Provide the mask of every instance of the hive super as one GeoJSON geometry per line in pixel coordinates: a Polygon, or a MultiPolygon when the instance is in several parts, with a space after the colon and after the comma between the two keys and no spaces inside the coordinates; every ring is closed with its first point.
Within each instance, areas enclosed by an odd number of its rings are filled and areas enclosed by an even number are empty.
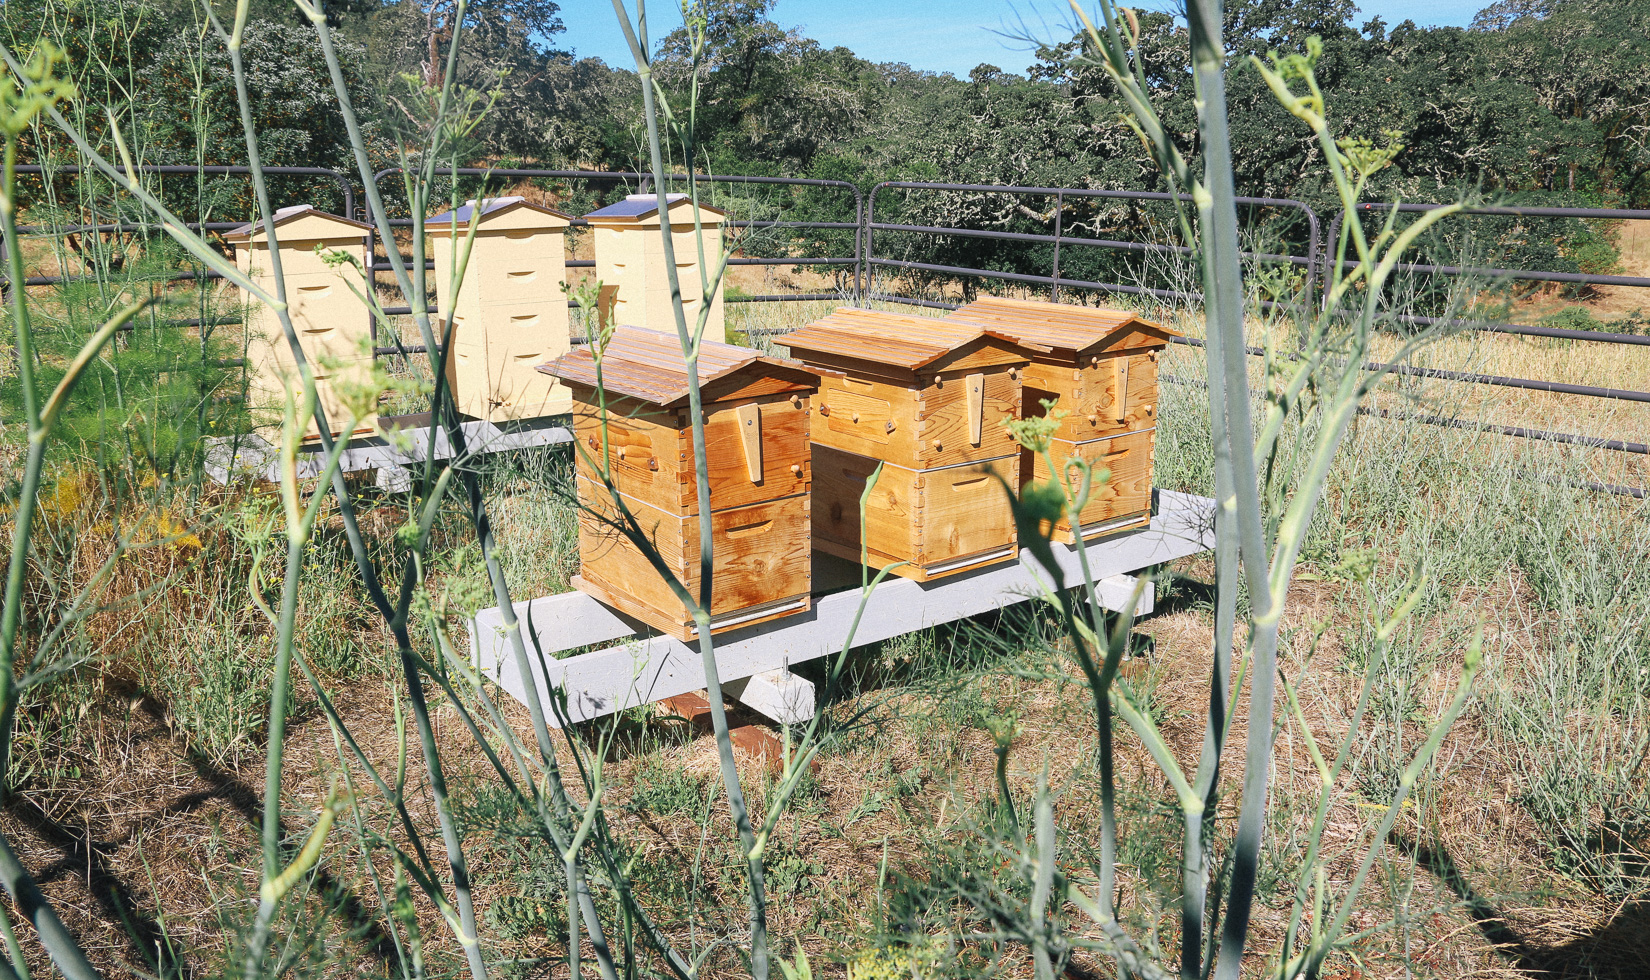
{"type": "MultiPolygon", "coordinates": [[[[662,240],[667,223],[688,323],[698,321],[703,266],[720,256],[722,213],[678,196],[633,195],[585,216],[592,229],[603,321],[616,325],[604,343],[571,345],[565,284],[565,234],[572,217],[516,198],[476,200],[429,220],[443,333],[450,338],[447,378],[461,414],[503,424],[571,413],[577,455],[581,569],[573,584],[617,611],[669,635],[688,641],[699,631],[684,598],[701,601],[700,524],[709,521],[713,556],[709,630],[715,633],[803,612],[810,608],[814,551],[870,565],[922,583],[1015,559],[1019,545],[1008,495],[1033,480],[1076,479],[1083,459],[1097,476],[1076,521],[1061,519],[1048,531],[1065,544],[1128,531],[1150,523],[1159,352],[1176,333],[1126,311],[982,298],[940,319],[843,308],[776,341],[794,360],[714,341],[704,341],[696,364],[704,426],[708,508],[700,507],[687,366],[679,345],[662,240]],[[1047,456],[1022,448],[1006,423],[1056,413],[1047,456]]],[[[367,226],[300,206],[274,216],[293,327],[315,370],[322,405],[338,426],[336,385],[370,378],[371,334],[355,263],[322,264],[317,252],[335,248],[365,256],[367,226]]],[[[254,407],[277,408],[295,385],[291,348],[270,312],[249,306],[247,337],[254,407]]],[[[271,289],[270,245],[260,226],[231,232],[240,268],[271,289]]],[[[724,334],[720,285],[708,303],[705,337],[724,334]]]]}

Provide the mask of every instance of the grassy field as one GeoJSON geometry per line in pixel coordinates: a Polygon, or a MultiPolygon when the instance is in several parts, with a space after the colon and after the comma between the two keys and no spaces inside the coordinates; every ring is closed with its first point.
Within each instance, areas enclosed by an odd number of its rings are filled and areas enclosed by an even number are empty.
{"type": "MultiPolygon", "coordinates": [[[[1281,723],[1256,949],[1277,945],[1317,779],[1306,741],[1333,742],[1344,732],[1378,621],[1409,582],[1425,581],[1424,599],[1380,671],[1376,697],[1329,826],[1346,875],[1419,733],[1439,712],[1471,635],[1483,629],[1488,664],[1469,713],[1455,728],[1393,835],[1352,931],[1391,921],[1330,962],[1335,977],[1650,976],[1650,711],[1650,536],[1641,501],[1577,488],[1589,480],[1645,486],[1644,457],[1368,417],[1346,445],[1312,535],[1285,632],[1283,671],[1300,690],[1301,713],[1281,723]]],[[[69,568],[92,568],[109,550],[114,529],[143,521],[184,532],[124,563],[115,587],[129,596],[164,582],[164,594],[106,612],[87,631],[83,662],[29,704],[18,737],[25,790],[0,816],[0,824],[101,967],[193,976],[213,973],[253,894],[271,632],[247,595],[250,566],[267,545],[280,505],[267,488],[160,487],[116,511],[91,468],[65,466],[56,474],[47,530],[69,568]]],[[[947,916],[946,895],[1013,888],[961,858],[992,844],[996,731],[1014,729],[1009,785],[1026,797],[1045,767],[1057,792],[1068,874],[1084,879],[1097,841],[1088,705],[1051,622],[1025,610],[910,635],[854,653],[845,688],[831,705],[823,758],[770,849],[771,926],[786,955],[799,943],[828,976],[865,948],[899,947],[927,972],[982,972],[991,964],[945,954],[974,924],[947,916]]],[[[645,708],[571,734],[588,749],[610,735],[612,831],[628,850],[638,890],[673,935],[706,943],[744,930],[740,876],[710,738],[645,708]]],[[[489,949],[513,976],[565,976],[561,866],[534,826],[500,791],[444,693],[432,692],[437,731],[470,850],[489,949]]],[[[373,760],[393,770],[404,732],[386,634],[359,594],[335,514],[326,512],[300,605],[300,647],[373,760]]],[[[1138,625],[1126,675],[1183,761],[1197,756],[1212,638],[1207,559],[1158,570],[1159,612],[1138,625]]],[[[484,478],[509,577],[518,598],[563,591],[578,562],[564,450],[487,459],[484,478]]],[[[1645,406],[1426,380],[1388,383],[1376,407],[1642,441],[1645,406]]],[[[396,875],[386,861],[370,865],[340,835],[323,867],[291,951],[296,963],[340,951],[363,972],[387,973],[391,954],[372,910],[396,903],[396,875]]],[[[1121,888],[1138,936],[1173,935],[1178,866],[1156,843],[1175,836],[1168,788],[1125,734],[1121,888]]],[[[1632,348],[1465,334],[1430,346],[1414,363],[1437,368],[1650,390],[1650,365],[1632,348]]],[[[1211,464],[1200,350],[1174,345],[1164,357],[1156,484],[1208,494],[1211,464]]],[[[287,743],[287,810],[301,826],[347,767],[314,695],[301,684],[287,743]]],[[[447,543],[424,600],[456,622],[491,599],[456,511],[437,524],[447,543]]],[[[729,334],[758,342],[818,317],[830,304],[729,305],[729,334]]],[[[391,555],[408,501],[363,487],[363,525],[373,549],[391,555]]],[[[458,969],[460,954],[427,910],[425,959],[432,974],[458,969]]],[[[1150,310],[1195,337],[1201,326],[1186,310],[1150,310]]],[[[362,792],[360,820],[391,827],[372,792],[362,792]]],[[[737,972],[731,947],[707,960],[709,974],[737,972]]],[[[1216,834],[1230,833],[1235,800],[1215,811],[1216,834]]],[[[426,791],[413,818],[436,834],[426,791]]],[[[1029,975],[1029,960],[996,964],[1007,975],[1029,975]]],[[[507,716],[525,731],[526,712],[504,698],[507,716]]],[[[1074,976],[1104,975],[1099,964],[1078,962],[1074,976]]],[[[764,776],[755,765],[746,774],[760,799],[764,776]]]]}

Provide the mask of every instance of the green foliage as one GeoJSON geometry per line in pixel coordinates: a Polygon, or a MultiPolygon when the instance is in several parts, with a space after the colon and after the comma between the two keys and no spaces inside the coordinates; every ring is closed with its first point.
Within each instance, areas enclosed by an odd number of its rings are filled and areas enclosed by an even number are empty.
{"type": "MultiPolygon", "coordinates": [[[[242,372],[230,361],[244,353],[228,328],[191,330],[174,322],[203,309],[170,302],[152,307],[90,363],[80,378],[77,397],[66,406],[58,422],[59,436],[76,452],[101,459],[108,468],[189,480],[198,468],[204,436],[237,432],[245,417],[242,399],[242,372]]],[[[33,308],[37,364],[34,376],[37,395],[50,391],[59,381],[72,358],[96,327],[137,294],[159,288],[176,266],[175,250],[155,241],[101,281],[67,283],[57,288],[55,297],[33,308]]],[[[10,438],[21,437],[16,422],[22,414],[22,379],[13,372],[0,377],[0,414],[10,438]]],[[[204,296],[208,319],[219,308],[204,296]]]]}
{"type": "Polygon", "coordinates": [[[703,782],[678,764],[667,762],[659,751],[647,753],[631,775],[633,786],[629,805],[632,810],[662,817],[692,817],[703,812],[705,805],[706,788],[703,782]]]}
{"type": "Polygon", "coordinates": [[[1601,331],[1610,329],[1605,323],[1594,316],[1591,310],[1582,306],[1569,306],[1559,311],[1542,317],[1539,322],[1541,326],[1559,329],[1590,331],[1601,331]]]}
{"type": "MultiPolygon", "coordinates": [[[[101,107],[109,105],[136,164],[244,165],[247,158],[235,85],[224,45],[203,32],[193,5],[167,11],[140,0],[21,0],[0,7],[0,40],[13,50],[25,50],[40,35],[67,49],[75,80],[85,97],[70,113],[95,145],[112,146],[111,119],[101,107]]],[[[354,164],[326,67],[309,26],[254,18],[246,26],[243,47],[252,117],[258,129],[263,162],[270,166],[319,166],[350,172],[354,164]]],[[[154,180],[154,190],[175,210],[193,220],[244,220],[251,216],[254,204],[247,179],[236,176],[207,178],[175,177],[154,180]]],[[[24,179],[25,207],[44,207],[67,223],[91,206],[99,210],[114,208],[137,218],[140,210],[109,195],[101,178],[50,177],[48,188],[38,179],[24,179]],[[84,199],[89,188],[96,203],[84,199]]],[[[336,211],[343,207],[338,185],[330,179],[272,176],[269,181],[277,198],[299,200],[336,211]]],[[[381,113],[364,74],[365,51],[344,42],[344,74],[371,140],[381,113]]],[[[80,162],[60,138],[43,129],[26,149],[27,162],[50,165],[80,162]]],[[[269,14],[287,9],[271,5],[269,14]]]]}

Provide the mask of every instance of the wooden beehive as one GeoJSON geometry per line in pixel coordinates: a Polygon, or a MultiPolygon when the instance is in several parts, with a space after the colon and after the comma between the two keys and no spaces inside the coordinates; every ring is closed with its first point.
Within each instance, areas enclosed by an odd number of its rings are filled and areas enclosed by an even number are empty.
{"type": "MultiPolygon", "coordinates": [[[[574,586],[620,611],[685,641],[698,632],[689,614],[639,548],[607,522],[617,517],[614,501],[600,479],[604,458],[616,489],[673,574],[696,597],[699,586],[699,515],[686,371],[677,339],[652,331],[620,325],[605,350],[599,391],[593,353],[584,346],[540,368],[567,386],[573,398],[573,429],[580,448],[576,477],[580,504],[580,572],[574,586]],[[606,396],[605,428],[600,406],[606,396]]],[[[713,633],[807,610],[810,605],[810,403],[821,379],[802,365],[742,347],[705,341],[698,358],[710,485],[714,577],[711,612],[713,633]]]]}
{"type": "MultiPolygon", "coordinates": [[[[662,217],[657,194],[634,195],[583,216],[592,226],[596,277],[607,286],[615,287],[612,312],[614,322],[676,335],[677,328],[672,304],[661,230],[662,217]]],[[[700,244],[695,235],[694,206],[685,194],[666,195],[666,205],[681,293],[689,328],[696,324],[703,292],[699,259],[700,244]]],[[[723,211],[702,204],[697,213],[703,232],[703,255],[710,271],[721,259],[723,211]]],[[[713,339],[725,337],[722,285],[716,284],[704,336],[713,339]]]]}
{"type": "MultiPolygon", "coordinates": [[[[316,381],[317,397],[335,436],[347,420],[339,388],[372,383],[371,324],[363,301],[368,225],[302,205],[279,210],[273,215],[289,314],[316,381]],[[327,265],[316,248],[349,253],[359,264],[327,265]]],[[[298,404],[303,394],[295,359],[277,316],[243,289],[241,298],[246,307],[246,362],[249,406],[267,419],[282,414],[289,390],[298,404]]],[[[252,223],[227,232],[224,238],[234,246],[237,268],[271,296],[277,293],[268,238],[261,223],[252,223]]],[[[370,431],[375,420],[370,418],[357,423],[356,431],[370,431]]],[[[312,420],[306,437],[318,437],[318,427],[312,420]]]]}
{"type": "Polygon", "coordinates": [[[565,232],[572,217],[515,197],[467,201],[461,208],[427,219],[426,230],[434,245],[437,294],[454,322],[448,374],[458,411],[472,417],[492,421],[531,419],[570,411],[572,397],[555,379],[537,370],[538,366],[569,351],[570,340],[567,297],[562,288],[565,278],[565,232]],[[473,223],[476,229],[460,290],[453,296],[454,253],[461,249],[473,223]]]}
{"type": "MultiPolygon", "coordinates": [[[[1151,513],[1152,465],[1158,396],[1158,353],[1179,333],[1126,311],[984,297],[950,314],[946,319],[962,324],[993,329],[1036,347],[1024,376],[1022,409],[1026,417],[1043,416],[1045,399],[1067,413],[1055,433],[1051,454],[1063,471],[1066,459],[1081,458],[1110,474],[1105,483],[1095,482],[1080,519],[1084,539],[1149,524],[1151,513]]],[[[1022,458],[1021,481],[1049,478],[1047,461],[1027,451],[1022,458]]],[[[1063,519],[1053,528],[1056,539],[1070,544],[1077,540],[1069,521],[1063,519]]]]}
{"type": "Polygon", "coordinates": [[[808,365],[842,373],[822,378],[814,427],[814,544],[819,550],[858,562],[864,548],[872,565],[904,562],[893,573],[921,582],[1014,557],[1018,548],[1007,489],[1019,487],[1020,448],[1002,423],[1017,416],[1021,402],[1020,374],[1030,355],[1019,341],[1001,332],[942,320],[850,309],[842,309],[776,341],[808,365]],[[860,502],[868,477],[880,461],[884,465],[866,509],[864,542],[860,532],[860,502]]]}

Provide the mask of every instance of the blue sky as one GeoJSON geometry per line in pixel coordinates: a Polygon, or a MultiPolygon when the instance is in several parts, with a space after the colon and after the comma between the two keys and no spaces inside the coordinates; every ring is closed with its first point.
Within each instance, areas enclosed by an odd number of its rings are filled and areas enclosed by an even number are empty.
{"type": "MultiPolygon", "coordinates": [[[[951,72],[961,77],[979,63],[990,63],[1008,71],[1023,72],[1031,59],[1023,44],[1005,40],[998,32],[1015,30],[1022,19],[1035,35],[1069,37],[1060,29],[1070,8],[1060,0],[779,0],[773,16],[782,26],[801,26],[806,34],[828,46],[843,45],[869,61],[903,61],[919,69],[951,72]]],[[[561,17],[568,30],[553,41],[556,47],[616,64],[632,64],[609,0],[561,0],[561,17]]],[[[1378,15],[1393,24],[1409,18],[1424,26],[1465,26],[1490,0],[1371,0],[1361,6],[1361,20],[1378,15]]],[[[653,0],[649,5],[655,39],[680,22],[677,0],[653,0]]],[[[1140,0],[1143,9],[1162,9],[1161,0],[1140,0]]],[[[626,0],[627,7],[634,10],[635,0],[626,0]]]]}

